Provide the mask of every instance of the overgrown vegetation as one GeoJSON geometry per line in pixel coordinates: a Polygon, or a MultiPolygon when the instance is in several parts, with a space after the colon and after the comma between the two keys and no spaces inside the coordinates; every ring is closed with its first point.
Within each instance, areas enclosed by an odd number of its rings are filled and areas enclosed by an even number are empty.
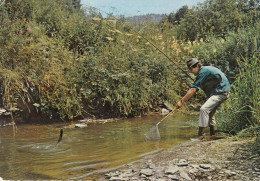
{"type": "MultiPolygon", "coordinates": [[[[232,83],[233,92],[223,113],[227,115],[223,126],[223,130],[235,133],[249,126],[259,127],[259,100],[258,96],[259,78],[259,2],[255,0],[248,1],[240,0],[209,0],[192,9],[185,7],[181,8],[176,14],[172,13],[159,23],[146,22],[141,24],[125,22],[123,17],[119,20],[112,17],[105,18],[98,12],[81,6],[79,1],[71,0],[22,0],[6,0],[0,7],[0,65],[1,105],[14,112],[20,110],[31,112],[37,111],[51,118],[57,116],[65,120],[88,116],[136,116],[151,111],[165,100],[174,103],[185,93],[191,82],[178,68],[157,51],[145,40],[134,33],[133,29],[153,42],[170,57],[185,69],[185,61],[191,57],[198,57],[204,64],[217,66],[227,74],[232,83]]],[[[204,95],[198,95],[199,99],[204,95]]]]}

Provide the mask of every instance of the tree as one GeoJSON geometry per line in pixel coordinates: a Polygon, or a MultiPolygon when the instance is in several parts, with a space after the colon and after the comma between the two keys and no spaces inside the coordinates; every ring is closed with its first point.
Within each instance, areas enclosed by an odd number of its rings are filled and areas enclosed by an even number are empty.
{"type": "Polygon", "coordinates": [[[207,36],[215,34],[218,37],[224,38],[228,31],[232,30],[236,30],[241,27],[256,23],[259,19],[259,11],[256,10],[259,9],[259,3],[257,3],[257,0],[248,1],[242,0],[207,0],[207,1],[199,5],[195,8],[191,10],[186,12],[184,16],[180,22],[178,29],[178,38],[186,40],[192,40],[203,38],[205,40],[207,36]]]}
{"type": "Polygon", "coordinates": [[[187,13],[189,11],[188,6],[184,5],[186,6],[181,7],[174,15],[174,13],[170,13],[168,17],[168,21],[173,24],[180,24],[180,22],[184,17],[187,13]]]}

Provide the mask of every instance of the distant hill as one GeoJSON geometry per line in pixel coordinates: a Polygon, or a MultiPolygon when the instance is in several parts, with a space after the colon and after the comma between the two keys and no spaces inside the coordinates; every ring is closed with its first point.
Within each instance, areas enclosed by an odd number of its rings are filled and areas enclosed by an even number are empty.
{"type": "Polygon", "coordinates": [[[148,14],[144,15],[140,15],[138,16],[126,17],[124,18],[126,22],[133,22],[138,24],[139,23],[150,22],[148,21],[153,22],[160,22],[164,16],[167,16],[164,14],[148,14]]]}

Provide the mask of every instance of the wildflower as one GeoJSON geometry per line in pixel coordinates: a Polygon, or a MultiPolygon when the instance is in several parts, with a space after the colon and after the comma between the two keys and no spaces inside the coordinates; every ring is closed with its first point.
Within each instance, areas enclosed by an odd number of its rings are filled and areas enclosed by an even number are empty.
{"type": "Polygon", "coordinates": [[[125,33],[126,36],[132,36],[134,34],[125,33]]]}
{"type": "Polygon", "coordinates": [[[119,33],[120,34],[124,34],[122,32],[116,29],[115,28],[115,32],[119,33]]]}
{"type": "Polygon", "coordinates": [[[113,38],[109,37],[105,37],[107,40],[111,41],[115,40],[113,38]]]}
{"type": "Polygon", "coordinates": [[[116,24],[116,21],[114,20],[107,20],[108,22],[112,22],[112,23],[116,24]]]}
{"type": "Polygon", "coordinates": [[[91,19],[95,21],[100,21],[102,19],[100,18],[95,17],[91,19]]]}

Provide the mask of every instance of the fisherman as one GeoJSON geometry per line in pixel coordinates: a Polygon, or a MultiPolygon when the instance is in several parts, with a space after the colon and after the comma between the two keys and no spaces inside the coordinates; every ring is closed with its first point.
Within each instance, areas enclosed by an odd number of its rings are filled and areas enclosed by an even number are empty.
{"type": "Polygon", "coordinates": [[[206,102],[200,107],[199,123],[198,140],[205,133],[205,128],[209,126],[210,130],[210,136],[215,135],[215,130],[216,124],[215,120],[214,115],[217,109],[221,104],[223,102],[227,99],[230,89],[230,84],[227,78],[222,71],[215,67],[211,66],[202,66],[201,62],[196,58],[192,58],[186,62],[190,73],[196,75],[196,79],[189,89],[184,97],[176,104],[176,108],[178,109],[183,106],[183,104],[197,92],[200,88],[204,91],[208,98],[206,102]]]}

